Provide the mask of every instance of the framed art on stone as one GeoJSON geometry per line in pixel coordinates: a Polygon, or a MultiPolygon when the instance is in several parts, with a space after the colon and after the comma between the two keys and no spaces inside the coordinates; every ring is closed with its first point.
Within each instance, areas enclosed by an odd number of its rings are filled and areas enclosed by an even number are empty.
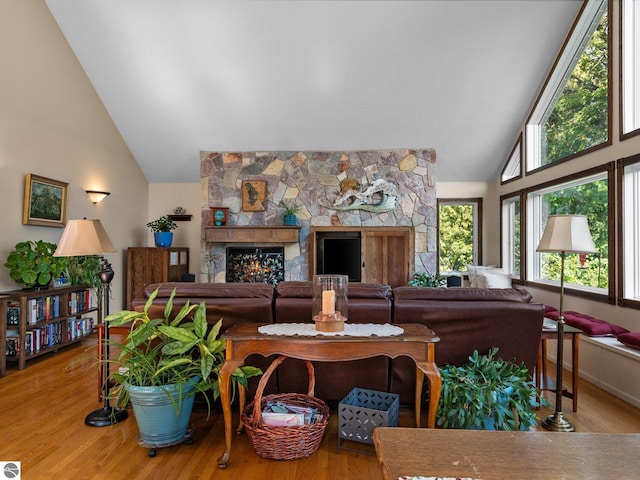
{"type": "Polygon", "coordinates": [[[266,181],[254,180],[244,180],[242,183],[242,211],[264,211],[266,208],[266,181]]]}

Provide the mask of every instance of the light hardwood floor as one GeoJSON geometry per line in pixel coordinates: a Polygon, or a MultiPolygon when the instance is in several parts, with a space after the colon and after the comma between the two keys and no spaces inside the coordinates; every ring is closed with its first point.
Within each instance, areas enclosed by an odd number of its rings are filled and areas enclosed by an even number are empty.
{"type": "MultiPolygon", "coordinates": [[[[192,418],[194,426],[193,443],[158,449],[156,458],[149,458],[147,449],[140,446],[136,440],[137,428],[132,414],[122,423],[107,427],[90,427],[83,425],[86,414],[101,406],[97,401],[97,372],[92,358],[95,354],[95,340],[87,339],[85,344],[67,348],[28,363],[27,369],[20,371],[11,366],[5,378],[0,379],[0,461],[21,461],[23,479],[32,480],[62,478],[85,479],[168,479],[175,480],[198,479],[302,479],[306,480],[381,479],[376,457],[337,448],[337,425],[335,408],[320,449],[309,458],[292,461],[274,461],[262,459],[254,453],[245,435],[234,436],[230,461],[226,469],[219,469],[216,460],[224,450],[224,441],[222,415],[217,408],[208,420],[203,408],[197,408],[192,418]]],[[[640,433],[640,410],[585,382],[581,382],[578,412],[570,412],[571,402],[565,398],[565,414],[581,432],[640,433]]],[[[408,408],[401,408],[401,426],[412,426],[412,411],[408,408]]],[[[551,413],[548,408],[539,411],[542,418],[551,413]]],[[[553,394],[545,394],[551,404],[555,404],[553,394]]],[[[357,448],[369,448],[365,445],[351,444],[357,448]]],[[[240,418],[236,411],[234,423],[240,418]]]]}

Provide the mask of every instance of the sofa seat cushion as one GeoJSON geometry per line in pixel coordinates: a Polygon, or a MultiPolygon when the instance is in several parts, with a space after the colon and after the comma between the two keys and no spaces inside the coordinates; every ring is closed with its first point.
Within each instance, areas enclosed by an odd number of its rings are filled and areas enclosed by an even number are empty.
{"type": "Polygon", "coordinates": [[[617,335],[619,341],[628,347],[640,350],[640,332],[628,332],[617,335]]]}
{"type": "MultiPolygon", "coordinates": [[[[565,311],[563,315],[565,320],[566,324],[581,330],[586,334],[593,337],[602,336],[614,336],[628,332],[628,330],[619,326],[608,322],[604,320],[598,319],[582,313],[574,311],[565,311]]],[[[557,320],[559,316],[559,312],[555,309],[554,311],[545,312],[545,316],[554,320],[557,320]]]]}

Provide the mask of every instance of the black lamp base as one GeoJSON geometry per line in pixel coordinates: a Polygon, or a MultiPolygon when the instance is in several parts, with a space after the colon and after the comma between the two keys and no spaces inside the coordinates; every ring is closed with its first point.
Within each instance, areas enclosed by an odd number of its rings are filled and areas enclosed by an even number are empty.
{"type": "Polygon", "coordinates": [[[99,427],[108,426],[118,423],[126,419],[128,416],[127,410],[114,408],[109,406],[104,407],[96,410],[87,415],[85,419],[85,424],[89,426],[99,427]]]}

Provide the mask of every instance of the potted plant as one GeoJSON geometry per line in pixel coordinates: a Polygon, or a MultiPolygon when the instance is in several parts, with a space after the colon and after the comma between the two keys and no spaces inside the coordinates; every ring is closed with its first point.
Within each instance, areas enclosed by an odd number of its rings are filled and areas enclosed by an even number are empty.
{"type": "Polygon", "coordinates": [[[173,239],[173,230],[177,228],[177,224],[172,220],[170,216],[166,215],[146,224],[151,229],[154,234],[154,240],[156,247],[170,247],[173,239]]]}
{"type": "Polygon", "coordinates": [[[536,423],[537,417],[532,408],[538,406],[538,397],[545,404],[545,400],[540,397],[538,390],[530,379],[528,371],[524,364],[519,364],[499,358],[495,358],[498,348],[493,347],[487,355],[479,355],[477,349],[469,358],[469,362],[459,367],[448,365],[441,369],[442,387],[437,414],[437,424],[444,428],[502,430],[527,430],[536,423]]]}
{"type": "Polygon", "coordinates": [[[30,240],[16,243],[14,251],[10,252],[4,265],[9,269],[10,277],[18,283],[23,284],[28,288],[48,288],[51,280],[59,277],[65,270],[67,265],[67,261],[66,257],[53,257],[53,255],[58,245],[40,240],[34,241],[30,240]]]}
{"type": "Polygon", "coordinates": [[[288,226],[297,226],[297,218],[296,214],[300,211],[301,207],[298,206],[293,203],[289,203],[282,201],[281,203],[284,210],[283,221],[283,225],[288,226]]]}
{"type": "MultiPolygon", "coordinates": [[[[109,392],[119,408],[125,408],[130,401],[133,408],[143,442],[151,447],[166,446],[183,441],[186,437],[195,394],[199,392],[203,393],[210,412],[209,394],[215,400],[219,397],[218,373],[225,359],[225,342],[218,338],[223,319],[210,328],[206,319],[206,306],[204,302],[198,305],[187,302],[172,319],[172,313],[175,288],[167,303],[162,318],[150,318],[149,310],[159,290],[152,292],[142,312],[125,310],[108,316],[105,320],[112,327],[131,324],[130,331],[123,343],[115,343],[120,352],[116,358],[109,359],[119,366],[118,373],[113,374],[117,386],[109,392]]],[[[241,366],[233,373],[232,379],[234,390],[237,382],[246,387],[248,378],[262,373],[259,369],[249,366],[241,366]]]]}
{"type": "Polygon", "coordinates": [[[420,273],[415,272],[413,278],[413,279],[408,282],[408,286],[421,287],[442,287],[446,285],[446,277],[441,276],[437,273],[432,275],[428,272],[420,273]]]}

